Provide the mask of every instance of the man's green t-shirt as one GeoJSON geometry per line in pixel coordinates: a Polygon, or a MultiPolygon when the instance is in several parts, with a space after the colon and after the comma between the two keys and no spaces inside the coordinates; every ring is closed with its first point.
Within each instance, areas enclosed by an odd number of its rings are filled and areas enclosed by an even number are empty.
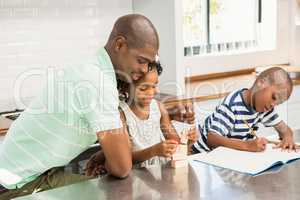
{"type": "Polygon", "coordinates": [[[4,169],[21,177],[21,181],[15,184],[8,185],[4,183],[0,184],[9,189],[19,188],[25,184],[33,180],[44,172],[51,168],[65,165],[97,141],[97,132],[119,128],[122,126],[118,109],[119,101],[116,81],[114,69],[109,56],[103,47],[98,53],[84,64],[57,71],[48,78],[46,86],[39,96],[34,99],[28,107],[11,126],[7,134],[0,150],[0,169],[4,169]]]}

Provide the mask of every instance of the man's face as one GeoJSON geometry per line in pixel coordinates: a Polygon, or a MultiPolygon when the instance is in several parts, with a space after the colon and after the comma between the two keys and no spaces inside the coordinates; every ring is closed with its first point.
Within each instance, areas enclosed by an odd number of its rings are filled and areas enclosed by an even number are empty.
{"type": "Polygon", "coordinates": [[[125,45],[119,50],[117,60],[118,58],[118,69],[119,71],[117,73],[119,78],[127,82],[136,81],[143,77],[148,71],[148,68],[149,64],[155,61],[155,57],[157,54],[157,49],[149,45],[145,45],[145,47],[141,48],[130,48],[129,49],[127,45],[125,45]]]}
{"type": "Polygon", "coordinates": [[[265,87],[255,92],[252,97],[252,104],[254,108],[257,112],[266,112],[272,109],[276,106],[282,103],[288,99],[290,95],[290,92],[285,85],[281,84],[282,85],[274,85],[265,87]]]}

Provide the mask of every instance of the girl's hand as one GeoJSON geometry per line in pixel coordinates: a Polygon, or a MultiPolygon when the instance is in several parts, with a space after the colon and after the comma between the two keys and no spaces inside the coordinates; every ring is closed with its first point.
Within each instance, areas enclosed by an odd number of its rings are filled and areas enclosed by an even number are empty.
{"type": "Polygon", "coordinates": [[[154,146],[154,155],[156,156],[167,157],[171,157],[174,153],[176,150],[178,143],[177,141],[173,140],[165,140],[167,141],[163,141],[159,143],[154,146]]]}

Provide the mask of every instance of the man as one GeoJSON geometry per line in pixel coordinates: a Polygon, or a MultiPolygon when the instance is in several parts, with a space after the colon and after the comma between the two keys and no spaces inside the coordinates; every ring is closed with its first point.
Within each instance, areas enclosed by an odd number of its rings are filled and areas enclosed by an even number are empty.
{"type": "MultiPolygon", "coordinates": [[[[9,199],[14,197],[52,188],[66,184],[62,166],[68,164],[71,160],[84,151],[98,139],[105,156],[105,169],[114,176],[122,178],[127,176],[132,166],[131,150],[126,129],[122,126],[118,110],[118,93],[116,83],[116,77],[127,81],[140,79],[148,70],[149,64],[155,61],[159,46],[159,40],[157,32],[152,23],[143,15],[131,14],[120,17],[115,23],[105,48],[100,49],[98,53],[85,64],[64,69],[63,74],[57,75],[55,82],[38,95],[11,127],[6,136],[0,154],[0,168],[20,177],[21,179],[14,183],[1,183],[4,190],[0,195],[0,199],[9,199]]],[[[88,178],[74,175],[68,183],[88,178]]]]}

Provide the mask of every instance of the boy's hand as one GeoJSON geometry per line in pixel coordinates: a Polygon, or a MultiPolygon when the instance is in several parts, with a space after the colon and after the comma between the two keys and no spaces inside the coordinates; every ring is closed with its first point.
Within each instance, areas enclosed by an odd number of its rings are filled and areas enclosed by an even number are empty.
{"type": "Polygon", "coordinates": [[[159,143],[154,146],[154,152],[155,156],[167,157],[171,157],[174,153],[176,150],[178,143],[177,141],[173,140],[165,140],[167,141],[163,141],[159,143]]]}
{"type": "Polygon", "coordinates": [[[283,150],[289,150],[287,151],[293,150],[297,151],[298,148],[299,150],[299,146],[294,143],[293,134],[293,132],[289,126],[282,121],[276,125],[275,126],[276,131],[280,134],[278,135],[283,139],[273,148],[281,148],[283,150]]]}
{"type": "Polygon", "coordinates": [[[197,132],[196,127],[194,127],[190,129],[189,130],[187,134],[188,141],[189,140],[193,141],[191,142],[194,143],[198,140],[199,136],[199,134],[197,132]]]}
{"type": "Polygon", "coordinates": [[[283,150],[288,150],[290,152],[292,150],[293,150],[297,151],[299,148],[299,146],[294,143],[293,136],[284,136],[282,139],[274,148],[281,148],[283,150]]]}
{"type": "Polygon", "coordinates": [[[255,139],[250,141],[247,141],[247,147],[248,151],[255,152],[260,152],[264,151],[268,142],[266,138],[262,137],[259,137],[255,139]]]}

